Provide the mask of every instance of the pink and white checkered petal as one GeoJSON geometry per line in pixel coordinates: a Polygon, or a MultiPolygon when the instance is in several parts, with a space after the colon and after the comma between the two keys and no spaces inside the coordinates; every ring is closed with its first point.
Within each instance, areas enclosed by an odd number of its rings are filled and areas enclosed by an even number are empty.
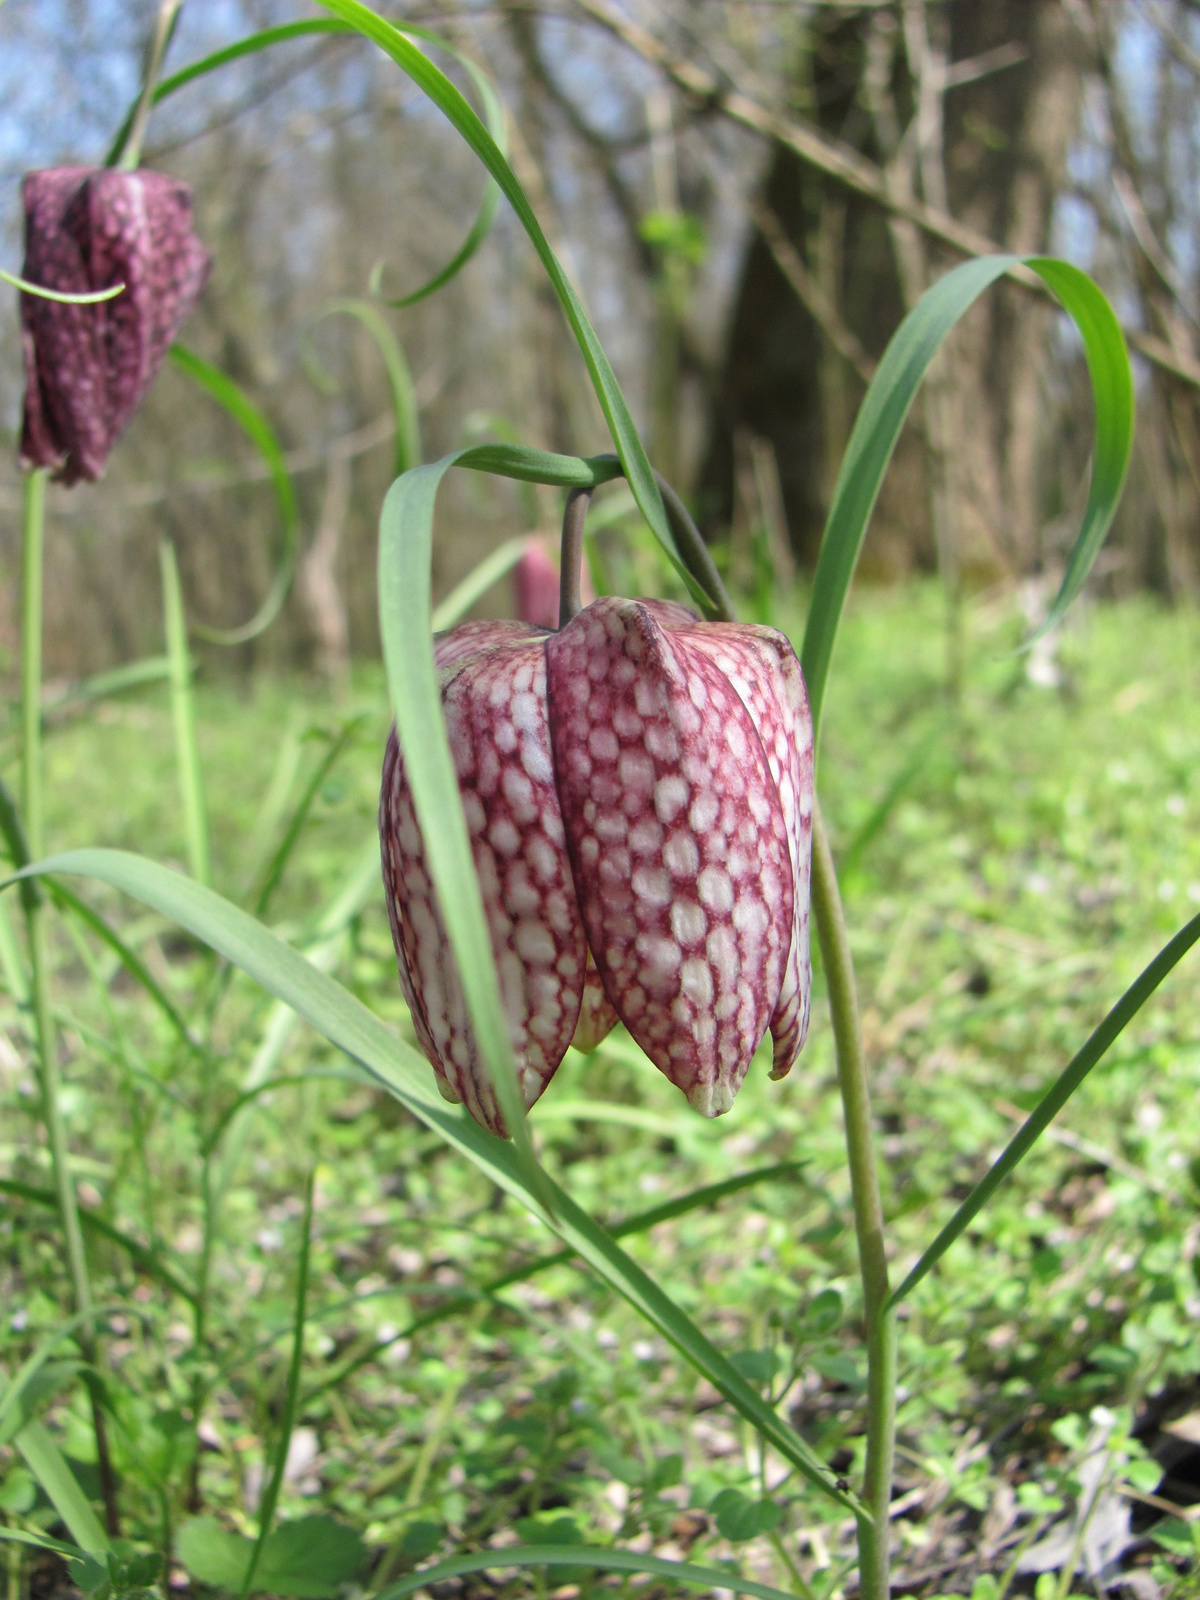
{"type": "Polygon", "coordinates": [[[585,1054],[590,1054],[599,1046],[620,1020],[607,996],[590,950],[588,950],[583,995],[579,1019],[572,1042],[573,1047],[585,1054]]]}
{"type": "MultiPolygon", "coordinates": [[[[525,1104],[534,1104],[558,1066],[576,1029],[583,994],[586,945],[565,848],[547,731],[544,652],[537,636],[472,652],[443,673],[443,708],[525,1104]]],[[[386,876],[401,974],[415,996],[414,1020],[421,1043],[438,1073],[476,1119],[501,1136],[506,1132],[468,1021],[464,999],[428,873],[399,754],[380,810],[386,876]]]]}
{"type": "MultiPolygon", "coordinates": [[[[401,985],[420,1047],[433,1065],[441,1092],[456,1104],[460,1100],[446,1078],[437,1043],[428,1021],[420,975],[417,929],[428,926],[431,919],[431,888],[425,869],[423,850],[400,757],[395,728],[390,731],[385,751],[379,810],[381,864],[387,909],[401,985]]],[[[437,975],[444,991],[446,969],[440,966],[437,975]]]]}
{"type": "Polygon", "coordinates": [[[659,625],[672,630],[685,627],[702,626],[702,621],[698,613],[691,607],[681,602],[650,598],[640,598],[638,602],[645,608],[659,625]]]}
{"type": "Polygon", "coordinates": [[[438,670],[448,668],[493,645],[504,645],[532,639],[544,640],[548,630],[515,620],[483,619],[464,623],[434,636],[433,651],[435,664],[438,670]]]}
{"type": "Polygon", "coordinates": [[[780,999],[770,1024],[774,1047],[771,1077],[780,1078],[789,1071],[803,1045],[809,1020],[811,978],[809,922],[813,791],[812,721],[801,668],[792,646],[782,633],[765,627],[710,624],[686,632],[685,636],[706,654],[731,683],[750,714],[761,739],[779,793],[791,861],[794,886],[792,936],[780,999]]]}
{"type": "Polygon", "coordinates": [[[662,626],[651,606],[610,597],[585,609],[546,644],[551,740],[567,845],[590,949],[612,1004],[636,1041],[697,1109],[711,1117],[728,1109],[779,1001],[794,914],[792,872],[779,795],[751,717],[733,687],[689,639],[662,626]]]}

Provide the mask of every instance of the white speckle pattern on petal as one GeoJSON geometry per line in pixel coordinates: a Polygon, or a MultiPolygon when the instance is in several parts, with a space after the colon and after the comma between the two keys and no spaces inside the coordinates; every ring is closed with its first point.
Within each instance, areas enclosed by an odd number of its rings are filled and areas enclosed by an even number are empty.
{"type": "Polygon", "coordinates": [[[750,707],[698,639],[709,630],[681,607],[606,598],[593,604],[545,643],[551,747],[579,907],[604,988],[635,1040],[699,1110],[710,1116],[727,1110],[779,1003],[793,935],[793,854],[777,780],[750,707]]]}
{"type": "MultiPolygon", "coordinates": [[[[681,628],[681,636],[704,654],[730,683],[748,711],[765,753],[785,821],[793,882],[791,942],[781,992],[769,1026],[773,1037],[772,1077],[780,1078],[789,1071],[804,1043],[809,1020],[811,979],[809,910],[810,896],[812,811],[814,794],[812,723],[803,676],[794,651],[784,635],[770,628],[727,624],[707,624],[681,628]]],[[[722,900],[728,891],[717,881],[701,875],[699,885],[700,901],[722,900]]],[[[703,832],[708,815],[698,816],[695,804],[690,817],[698,832],[703,832]]],[[[757,812],[753,800],[748,796],[749,810],[757,812]]]]}
{"type": "MultiPolygon", "coordinates": [[[[546,678],[541,631],[521,625],[486,623],[455,631],[448,649],[438,640],[444,712],[524,1098],[532,1106],[557,1068],[575,1032],[584,992],[587,948],[565,848],[546,720],[546,678]]],[[[471,1033],[463,993],[435,900],[394,730],[385,757],[380,813],[384,884],[401,980],[419,1040],[444,1089],[496,1134],[506,1132],[471,1033]]]]}
{"type": "MultiPolygon", "coordinates": [[[[523,1091],[532,1105],[557,1067],[568,1044],[591,1051],[620,1019],[658,1067],[708,1116],[727,1110],[768,1027],[774,1037],[773,1077],[786,1073],[803,1043],[809,1012],[809,895],[813,793],[811,721],[800,666],[785,636],[768,629],[703,623],[685,608],[668,602],[607,599],[592,604],[559,633],[508,622],[470,622],[434,640],[444,713],[523,1091]]],[[[386,898],[403,986],[419,1040],[434,1066],[441,1090],[498,1134],[506,1131],[482,1072],[432,888],[394,734],[385,757],[380,823],[386,898]]]]}

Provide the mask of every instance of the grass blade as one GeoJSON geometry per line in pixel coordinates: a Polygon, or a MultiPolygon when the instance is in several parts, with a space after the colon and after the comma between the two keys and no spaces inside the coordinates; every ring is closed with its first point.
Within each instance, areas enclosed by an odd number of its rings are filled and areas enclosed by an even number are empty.
{"type": "MultiPolygon", "coordinates": [[[[8,857],[15,869],[19,870],[30,863],[28,843],[15,798],[4,779],[0,775],[0,836],[3,840],[8,857]]],[[[28,894],[22,889],[20,896],[23,910],[29,915],[41,904],[41,893],[35,887],[35,892],[28,894]]]]}
{"type": "Polygon", "coordinates": [[[165,656],[146,657],[97,674],[72,684],[61,693],[43,701],[45,715],[61,714],[78,703],[126,692],[149,684],[168,680],[170,676],[170,663],[165,656]]]}
{"type": "Polygon", "coordinates": [[[854,1515],[861,1511],[855,1496],[838,1488],[835,1474],[738,1372],[672,1298],[622,1250],[617,1242],[545,1174],[544,1181],[552,1191],[553,1211],[547,1210],[531,1186],[511,1144],[491,1136],[463,1111],[441,1100],[424,1057],[399,1039],[354,996],[234,904],[188,878],[137,855],[115,850],[89,849],[55,855],[27,870],[32,874],[78,874],[101,881],[167,916],[242,970],[295,1011],[381,1083],[409,1111],[549,1227],[611,1287],[619,1293],[757,1430],[766,1443],[830,1498],[854,1515]]]}
{"type": "Polygon", "coordinates": [[[1135,393],[1126,342],[1114,310],[1103,293],[1088,275],[1068,262],[1049,257],[1033,257],[1027,261],[1069,311],[1081,335],[1095,402],[1095,435],[1092,476],[1082,524],[1058,592],[1038,635],[1055,626],[1079,593],[1111,525],[1124,485],[1131,457],[1135,420],[1135,393]]]}
{"type": "Polygon", "coordinates": [[[935,283],[908,314],[889,343],[861,406],[842,462],[823,536],[801,656],[816,734],[818,730],[833,652],[850,584],[882,480],[909,409],[923,377],[947,334],[987,288],[1019,265],[1031,266],[1056,294],[1083,338],[1096,407],[1095,445],[1091,485],[1082,527],[1059,593],[1043,628],[1053,625],[1079,591],[1115,514],[1131,454],[1134,416],[1132,376],[1125,342],[1114,313],[1099,288],[1079,269],[1051,258],[998,255],[965,262],[935,283]]]}
{"type": "Polygon", "coordinates": [[[282,878],[288,861],[302,831],[312,806],[326,779],[348,744],[361,728],[364,719],[357,717],[345,724],[336,737],[331,740],[328,748],[308,781],[294,810],[280,842],[265,870],[262,882],[255,899],[254,915],[264,917],[274,892],[282,878]]]}
{"type": "Polygon", "coordinates": [[[306,1318],[315,1175],[315,1171],[310,1169],[305,1186],[300,1255],[298,1263],[292,1350],[290,1358],[284,1409],[273,1471],[261,1502],[258,1533],[241,1586],[240,1600],[247,1600],[265,1543],[270,1534],[286,1468],[291,1438],[296,1418],[306,1318]]]}
{"type": "Polygon", "coordinates": [[[137,954],[103,917],[72,891],[61,884],[52,883],[47,891],[59,908],[68,910],[111,949],[125,969],[158,1007],[189,1050],[203,1056],[202,1047],[192,1036],[181,1013],[137,954]]]}
{"type": "MultiPolygon", "coordinates": [[[[350,31],[347,26],[333,19],[313,19],[266,29],[238,41],[192,63],[158,82],[152,94],[151,105],[156,105],[169,95],[206,74],[243,57],[296,38],[318,34],[343,34],[350,31]]],[[[130,107],[104,159],[105,167],[115,167],[121,159],[139,107],[140,95],[130,107]]]]}
{"type": "MultiPolygon", "coordinates": [[[[387,299],[386,303],[395,310],[410,306],[427,297],[451,280],[475,254],[486,238],[494,221],[500,198],[500,189],[494,178],[489,178],[478,213],[462,245],[448,263],[414,291],[398,298],[387,299]]],[[[507,156],[507,125],[503,106],[491,80],[468,55],[461,52],[445,39],[422,28],[401,24],[402,30],[444,50],[463,67],[470,78],[482,105],[487,129],[503,156],[507,156]]],[[[382,262],[372,275],[372,290],[381,294],[382,262]]],[[[409,464],[416,465],[416,457],[409,464]]]]}
{"type": "MultiPolygon", "coordinates": [[[[35,1350],[6,1385],[0,1377],[0,1444],[5,1444],[19,1423],[20,1413],[17,1409],[25,1390],[36,1375],[48,1362],[60,1344],[84,1323],[109,1314],[124,1307],[111,1306],[104,1308],[92,1308],[85,1312],[77,1313],[43,1338],[35,1350]]],[[[52,1192],[46,1191],[52,1206],[55,1202],[52,1192]]]]}
{"type": "Polygon", "coordinates": [[[209,642],[227,646],[244,643],[262,633],[280,612],[294,576],[297,554],[298,513],[293,485],[280,442],[265,417],[234,381],[178,342],[168,352],[174,365],[205,389],[241,427],[258,450],[268,468],[274,489],[281,523],[282,547],[278,566],[264,600],[253,617],[237,628],[223,629],[195,624],[193,632],[209,642]]]}
{"type": "Polygon", "coordinates": [[[29,1545],[41,1549],[52,1551],[70,1559],[86,1559],[86,1553],[78,1547],[50,1537],[7,1526],[0,1526],[0,1539],[29,1545]]]}
{"type": "Polygon", "coordinates": [[[435,465],[416,469],[396,480],[387,494],[380,519],[378,592],[381,637],[396,725],[426,862],[457,969],[477,1049],[529,1185],[549,1210],[551,1196],[533,1150],[455,768],[448,743],[432,650],[431,617],[431,568],[434,506],[439,485],[454,456],[435,465]]]}
{"type": "Polygon", "coordinates": [[[454,1557],[418,1571],[379,1592],[371,1600],[402,1600],[424,1588],[462,1575],[493,1570],[564,1566],[589,1568],[600,1571],[647,1574],[688,1587],[752,1595],[757,1600],[796,1600],[788,1592],[742,1576],[728,1566],[713,1567],[664,1559],[632,1551],[581,1545],[546,1545],[542,1546],[514,1546],[454,1557]]]}
{"type": "Polygon", "coordinates": [[[391,392],[393,416],[395,421],[394,472],[396,476],[421,463],[422,455],[417,404],[410,370],[402,345],[376,306],[367,301],[354,298],[340,298],[332,301],[314,317],[301,336],[301,354],[313,379],[324,392],[333,393],[333,381],[313,347],[312,332],[319,323],[338,314],[355,317],[372,337],[384,362],[391,392]]]}
{"type": "Polygon", "coordinates": [[[163,591],[164,627],[170,672],[171,698],[176,750],[176,762],[184,819],[187,853],[190,871],[197,881],[209,883],[211,874],[207,812],[196,736],[192,687],[192,670],[182,592],[174,548],[170,541],[162,540],[159,547],[163,591]]]}
{"type": "Polygon", "coordinates": [[[1005,1179],[1009,1176],[1148,999],[1200,937],[1200,914],[1188,922],[1148,965],[1094,1031],[1035,1108],[993,1166],[965,1200],[887,1302],[891,1307],[907,1296],[958,1239],[1005,1179]]]}
{"type": "Polygon", "coordinates": [[[102,1562],[109,1548],[108,1538],[66,1460],[42,1423],[29,1423],[15,1436],[14,1443],[34,1476],[61,1517],[72,1537],[85,1553],[102,1562]]]}

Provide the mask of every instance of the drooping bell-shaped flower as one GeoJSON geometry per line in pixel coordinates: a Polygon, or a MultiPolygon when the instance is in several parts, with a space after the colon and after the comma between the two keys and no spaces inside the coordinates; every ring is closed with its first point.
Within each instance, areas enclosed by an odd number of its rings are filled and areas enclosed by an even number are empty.
{"type": "MultiPolygon", "coordinates": [[[[653,1062],[708,1116],[727,1111],[764,1034],[773,1034],[773,1077],[787,1073],[803,1044],[809,1012],[809,890],[813,780],[811,722],[800,665],[786,637],[769,628],[704,622],[674,603],[604,598],[585,608],[557,633],[516,622],[470,622],[436,640],[444,712],[526,1104],[536,1101],[571,1043],[593,1049],[619,1018],[653,1062]]],[[[419,1039],[444,1091],[496,1133],[505,1129],[475,1046],[452,953],[444,936],[394,730],[385,757],[380,813],[383,877],[401,978],[419,1039]]]]}
{"type": "Polygon", "coordinates": [[[54,467],[56,479],[66,484],[100,478],[112,448],[147,393],[182,322],[194,307],[209,274],[209,257],[192,232],[191,194],[186,185],[157,172],[67,167],[28,173],[23,182],[26,229],[25,279],[60,292],[87,293],[123,284],[125,289],[113,299],[95,304],[66,304],[23,293],[21,311],[26,385],[20,455],[25,467],[54,467]]]}

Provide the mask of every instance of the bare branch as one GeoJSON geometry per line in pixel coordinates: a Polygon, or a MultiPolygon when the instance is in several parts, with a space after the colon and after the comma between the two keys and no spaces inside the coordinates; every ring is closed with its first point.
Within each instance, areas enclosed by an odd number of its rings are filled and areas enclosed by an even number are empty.
{"type": "Polygon", "coordinates": [[[810,272],[800,253],[790,239],[773,210],[762,202],[752,204],[751,215],[779,270],[831,344],[854,368],[865,383],[870,383],[876,366],[856,335],[843,320],[835,306],[810,272]]]}

